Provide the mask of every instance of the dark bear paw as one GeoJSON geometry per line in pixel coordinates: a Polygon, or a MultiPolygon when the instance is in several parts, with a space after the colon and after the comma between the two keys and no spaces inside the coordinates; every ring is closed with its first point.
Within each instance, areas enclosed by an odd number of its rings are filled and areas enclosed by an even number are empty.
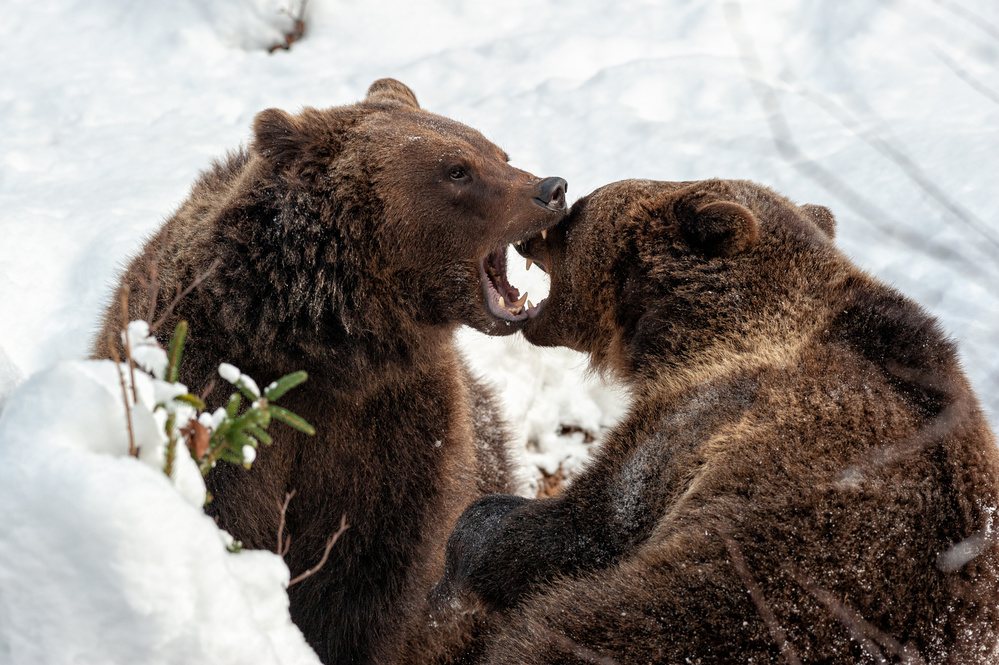
{"type": "Polygon", "coordinates": [[[494,555],[504,532],[505,518],[509,513],[529,500],[519,496],[495,494],[483,497],[467,507],[458,520],[447,544],[444,574],[427,595],[434,621],[445,621],[483,606],[489,609],[498,609],[509,603],[510,580],[505,579],[500,567],[495,565],[494,555]]]}

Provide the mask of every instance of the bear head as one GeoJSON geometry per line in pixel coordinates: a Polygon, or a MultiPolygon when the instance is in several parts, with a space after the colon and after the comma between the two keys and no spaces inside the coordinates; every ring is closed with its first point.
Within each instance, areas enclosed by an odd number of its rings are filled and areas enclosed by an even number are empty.
{"type": "Polygon", "coordinates": [[[540,178],[510,165],[505,153],[474,129],[421,109],[412,90],[396,80],[376,80],[361,103],[321,110],[305,108],[297,116],[274,108],[257,114],[247,158],[254,167],[226,204],[220,248],[244,268],[229,275],[229,283],[248,279],[254,283],[252,310],[271,338],[295,339],[299,348],[331,354],[354,338],[367,338],[403,356],[405,344],[425,333],[429,326],[447,330],[462,322],[489,334],[508,334],[522,327],[530,317],[522,297],[506,278],[506,246],[538,234],[566,216],[565,181],[560,178],[540,178]]]}
{"type": "Polygon", "coordinates": [[[651,366],[681,368],[688,371],[761,353],[793,336],[796,320],[808,315],[809,290],[821,282],[824,269],[832,280],[836,269],[826,260],[836,252],[831,241],[836,224],[830,212],[822,206],[798,206],[763,186],[743,181],[668,182],[629,180],[608,185],[575,202],[568,217],[551,230],[514,246],[551,275],[550,294],[523,332],[533,344],[562,345],[590,354],[593,365],[629,381],[651,366]]]}

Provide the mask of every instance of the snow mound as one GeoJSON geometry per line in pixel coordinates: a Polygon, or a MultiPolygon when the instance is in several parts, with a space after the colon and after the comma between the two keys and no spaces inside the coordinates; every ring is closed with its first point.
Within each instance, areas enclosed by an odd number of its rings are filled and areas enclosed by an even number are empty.
{"type": "MultiPolygon", "coordinates": [[[[0,660],[24,665],[58,663],[319,663],[289,618],[286,588],[290,575],[281,557],[266,551],[229,552],[230,537],[219,529],[192,498],[191,487],[177,489],[160,470],[128,454],[128,442],[118,366],[108,361],[63,362],[28,379],[11,395],[0,418],[0,585],[0,660]]],[[[132,411],[137,445],[157,440],[151,415],[146,408],[153,391],[152,378],[138,371],[135,383],[140,400],[132,411]]]]}

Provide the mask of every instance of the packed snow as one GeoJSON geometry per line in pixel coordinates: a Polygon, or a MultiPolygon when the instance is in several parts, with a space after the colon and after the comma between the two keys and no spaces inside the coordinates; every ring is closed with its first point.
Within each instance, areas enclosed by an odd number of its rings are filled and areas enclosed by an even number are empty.
{"type": "Polygon", "coordinates": [[[202,512],[206,489],[199,470],[183,446],[179,447],[172,482],[163,472],[163,420],[154,412],[154,378],[137,369],[135,385],[139,398],[129,409],[140,458],[130,457],[121,380],[131,395],[130,373],[111,361],[65,361],[31,376],[8,401],[0,418],[0,492],[5,510],[0,520],[0,663],[24,664],[105,663],[319,663],[289,617],[286,591],[290,575],[281,557],[266,551],[229,552],[233,540],[202,512]]]}
{"type": "Polygon", "coordinates": [[[233,385],[240,385],[248,391],[255,397],[259,398],[261,393],[255,381],[247,375],[242,373],[238,368],[228,363],[221,363],[218,370],[221,377],[233,385]]]}
{"type": "MultiPolygon", "coordinates": [[[[424,107],[478,128],[507,151],[520,169],[567,178],[572,199],[610,181],[633,177],[673,180],[746,178],[770,185],[798,202],[825,204],[838,216],[838,245],[858,263],[925,305],[955,339],[992,424],[999,420],[999,359],[994,349],[999,310],[999,207],[995,191],[999,130],[999,4],[992,0],[743,0],[624,0],[614,3],[512,0],[504,3],[310,0],[305,11],[306,32],[290,49],[267,53],[293,29],[301,0],[180,0],[164,3],[117,0],[7,0],[0,34],[0,405],[0,577],[0,663],[315,662],[287,614],[287,570],[276,554],[228,551],[224,535],[157,469],[128,455],[118,374],[113,363],[84,363],[117,272],[177,206],[209,159],[248,141],[253,115],[269,106],[293,110],[351,103],[377,78],[394,76],[412,87],[424,107]]],[[[576,470],[627,405],[622,393],[590,373],[579,354],[463,331],[459,342],[478,372],[496,384],[536,476],[576,470]]],[[[525,273],[512,255],[513,281],[536,300],[547,284],[537,269],[525,273]]],[[[155,411],[154,377],[136,379],[142,410],[155,411]]]]}

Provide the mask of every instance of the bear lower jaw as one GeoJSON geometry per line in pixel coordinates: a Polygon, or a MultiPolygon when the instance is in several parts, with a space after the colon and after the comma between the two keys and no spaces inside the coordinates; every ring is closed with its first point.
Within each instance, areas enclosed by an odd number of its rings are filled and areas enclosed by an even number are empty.
{"type": "Polygon", "coordinates": [[[521,295],[518,289],[510,284],[507,278],[507,263],[506,259],[507,247],[505,245],[486,256],[478,265],[484,299],[485,309],[490,315],[508,324],[522,324],[536,317],[541,311],[544,299],[535,306],[527,300],[528,293],[521,295]]]}

